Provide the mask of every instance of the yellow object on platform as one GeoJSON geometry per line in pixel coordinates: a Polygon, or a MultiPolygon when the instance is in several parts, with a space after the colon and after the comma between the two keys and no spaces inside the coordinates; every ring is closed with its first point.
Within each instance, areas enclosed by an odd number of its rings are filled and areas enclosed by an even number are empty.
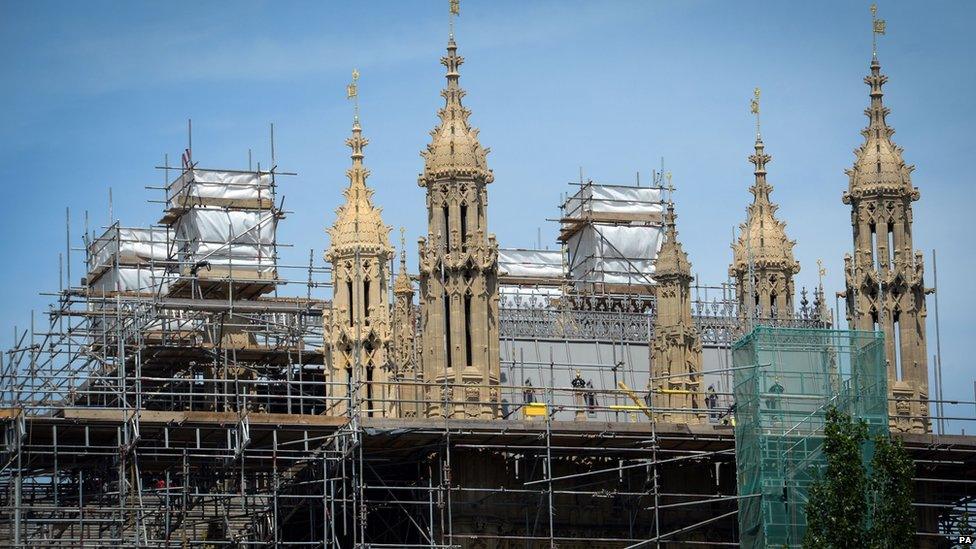
{"type": "Polygon", "coordinates": [[[529,403],[525,405],[525,416],[548,416],[548,408],[546,403],[529,403]]]}

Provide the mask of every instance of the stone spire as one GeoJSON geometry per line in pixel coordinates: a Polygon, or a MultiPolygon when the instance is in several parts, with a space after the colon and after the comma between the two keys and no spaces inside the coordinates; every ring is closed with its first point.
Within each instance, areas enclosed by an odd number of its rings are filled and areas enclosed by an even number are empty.
{"type": "Polygon", "coordinates": [[[856,159],[853,167],[847,171],[849,186],[842,201],[852,207],[854,254],[845,256],[846,312],[849,326],[854,329],[884,331],[892,428],[901,431],[925,432],[930,429],[928,417],[928,382],[925,320],[926,316],[925,295],[931,291],[924,287],[922,253],[912,249],[912,203],[921,197],[911,181],[912,166],[904,162],[901,149],[891,140],[894,130],[888,126],[886,118],[890,111],[884,106],[882,86],[886,83],[877,56],[873,54],[869,74],[864,80],[870,89],[870,103],[866,111],[869,125],[861,132],[865,142],[854,151],[856,159]]]}
{"type": "Polygon", "coordinates": [[[420,186],[426,186],[427,181],[450,179],[481,179],[485,184],[493,182],[493,174],[487,166],[487,156],[489,149],[483,148],[478,139],[478,130],[470,125],[469,118],[471,111],[463,106],[462,100],[466,93],[460,86],[459,80],[460,76],[459,69],[465,59],[457,54],[457,46],[452,34],[447,45],[447,55],[441,58],[441,62],[447,69],[446,77],[447,83],[441,94],[445,101],[445,106],[438,111],[439,123],[430,133],[432,141],[421,154],[424,159],[424,171],[420,178],[420,186]]]}
{"type": "Polygon", "coordinates": [[[656,258],[655,269],[657,311],[651,345],[651,377],[652,405],[659,420],[666,422],[695,423],[704,421],[706,416],[701,410],[704,398],[701,375],[702,355],[701,337],[692,319],[691,308],[690,285],[692,280],[691,265],[677,237],[676,220],[673,203],[669,201],[664,218],[665,226],[664,241],[656,258]]]}
{"type": "Polygon", "coordinates": [[[676,219],[673,202],[669,201],[667,205],[664,220],[664,240],[655,262],[655,278],[659,280],[663,277],[670,279],[674,277],[691,279],[691,265],[677,236],[676,219]]]}
{"type": "Polygon", "coordinates": [[[369,142],[362,134],[360,123],[357,119],[352,126],[352,135],[345,141],[351,150],[352,165],[346,173],[350,183],[344,192],[345,202],[336,210],[337,218],[332,227],[327,231],[330,237],[330,246],[328,254],[347,254],[358,250],[360,254],[367,253],[379,253],[392,254],[392,249],[388,237],[390,228],[383,223],[381,216],[381,208],[374,206],[372,202],[373,191],[365,183],[370,173],[364,164],[364,148],[369,142]]]}
{"type": "Polygon", "coordinates": [[[866,141],[855,151],[856,159],[853,169],[847,171],[850,181],[849,191],[844,195],[852,199],[887,192],[905,194],[914,201],[920,197],[918,190],[911,185],[911,174],[915,167],[905,163],[902,155],[903,149],[897,146],[891,139],[895,132],[887,123],[886,118],[890,111],[883,103],[883,86],[889,78],[882,73],[879,59],[874,55],[870,67],[870,74],[863,79],[870,88],[870,103],[864,114],[868,117],[868,125],[860,132],[866,141]]]}
{"type": "Polygon", "coordinates": [[[417,182],[427,190],[428,234],[419,240],[420,264],[419,268],[423,376],[427,384],[428,416],[497,418],[499,394],[497,242],[487,229],[487,186],[494,178],[487,166],[487,150],[478,142],[478,131],[469,124],[470,111],[462,106],[464,92],[459,85],[459,67],[463,60],[457,53],[457,46],[452,35],[441,63],[447,68],[447,84],[441,94],[446,104],[438,111],[439,123],[431,133],[432,140],[423,153],[424,169],[417,182]]]}
{"type": "Polygon", "coordinates": [[[772,187],[766,179],[766,165],[773,158],[765,152],[761,135],[757,132],[754,154],[749,156],[749,160],[754,166],[754,182],[750,189],[754,199],[747,209],[747,219],[740,227],[740,234],[737,242],[733,243],[733,261],[728,272],[736,283],[740,312],[744,316],[761,319],[772,318],[787,318],[793,314],[794,285],[793,277],[800,269],[799,263],[794,259],[793,250],[795,243],[787,237],[785,223],[777,219],[776,214],[778,207],[770,198],[772,187]]]}
{"type": "Polygon", "coordinates": [[[415,358],[416,311],[413,303],[414,289],[406,265],[406,246],[404,236],[405,229],[401,228],[399,271],[394,282],[393,328],[391,352],[393,375],[399,389],[398,410],[400,417],[416,417],[418,413],[418,401],[422,393],[416,385],[419,381],[415,358]]]}
{"type": "Polygon", "coordinates": [[[345,202],[336,210],[337,218],[328,232],[331,240],[324,258],[332,264],[333,299],[330,325],[326,336],[331,368],[330,375],[332,395],[343,400],[333,409],[341,414],[353,409],[364,415],[387,415],[392,408],[391,387],[388,382],[387,348],[390,342],[390,321],[387,285],[389,276],[388,267],[393,251],[388,238],[389,228],[382,221],[381,210],[372,203],[372,190],[365,184],[370,172],[363,164],[363,149],[369,141],[363,137],[357,116],[346,144],[351,148],[352,165],[346,173],[350,183],[344,192],[345,202]]]}
{"type": "Polygon", "coordinates": [[[406,247],[404,235],[405,229],[401,227],[401,232],[400,261],[399,270],[394,285],[394,295],[408,295],[412,297],[414,293],[413,287],[406,265],[406,247]]]}

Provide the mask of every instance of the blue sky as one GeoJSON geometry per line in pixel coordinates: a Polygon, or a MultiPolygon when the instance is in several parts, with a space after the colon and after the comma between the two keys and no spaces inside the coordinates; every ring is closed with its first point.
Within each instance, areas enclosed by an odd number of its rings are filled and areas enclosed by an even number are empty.
{"type": "MultiPolygon", "coordinates": [[[[353,2],[0,2],[0,66],[6,82],[0,89],[4,115],[0,130],[0,175],[9,196],[0,206],[1,248],[7,260],[0,289],[0,330],[26,325],[30,309],[44,310],[47,299],[36,293],[58,288],[58,253],[65,249],[65,207],[71,207],[73,244],[78,247],[86,209],[93,227],[108,223],[108,188],[113,188],[115,216],[127,225],[146,225],[159,218],[158,192],[143,189],[162,182],[157,166],[166,152],[175,160],[186,144],[186,118],[194,119],[194,159],[208,166],[245,167],[250,146],[256,160],[268,165],[268,123],[276,123],[278,166],[300,174],[281,183],[286,208],[294,211],[279,229],[285,262],[304,263],[311,248],[319,259],[344,186],[351,108],[343,93],[352,67],[359,67],[362,117],[372,184],[388,225],[407,227],[412,259],[417,236],[425,231],[424,193],[415,183],[444,82],[440,60],[447,38],[447,1],[353,2]]],[[[539,227],[544,242],[553,243],[557,202],[580,172],[603,182],[632,182],[638,170],[645,182],[663,158],[674,179],[681,237],[703,283],[725,280],[732,228],[745,218],[754,130],[747,103],[755,85],[763,88],[763,135],[770,155],[769,178],[802,267],[797,286],[815,286],[817,257],[826,262],[828,295],[842,288],[841,259],[851,245],[849,210],[840,200],[863,126],[871,43],[869,2],[620,2],[464,0],[456,36],[465,62],[461,80],[497,180],[490,188],[490,225],[504,247],[533,247],[539,227]]],[[[961,2],[882,2],[880,9],[890,33],[880,40],[880,60],[889,79],[885,100],[907,161],[917,165],[913,180],[923,196],[915,205],[915,244],[925,252],[931,285],[931,249],[938,249],[943,361],[948,395],[972,400],[972,369],[968,354],[974,298],[968,281],[976,266],[968,233],[976,196],[971,138],[976,47],[970,37],[976,4],[961,2]]],[[[930,353],[934,353],[934,303],[929,299],[930,353]]],[[[72,274],[76,284],[82,267],[76,262],[72,274]]]]}

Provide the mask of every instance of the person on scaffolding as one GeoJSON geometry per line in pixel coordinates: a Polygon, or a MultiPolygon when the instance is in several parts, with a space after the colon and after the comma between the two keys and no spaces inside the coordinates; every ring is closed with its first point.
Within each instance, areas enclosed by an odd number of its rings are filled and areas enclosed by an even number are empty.
{"type": "Polygon", "coordinates": [[[584,379],[582,378],[580,370],[575,370],[575,377],[571,380],[571,384],[574,390],[574,398],[576,409],[575,417],[577,421],[583,420],[585,415],[584,409],[586,397],[585,393],[586,383],[584,379]]]}
{"type": "Polygon", "coordinates": [[[585,396],[588,412],[591,415],[595,415],[598,404],[595,389],[592,380],[588,380],[586,383],[586,388],[587,390],[585,396]]]}
{"type": "MultiPolygon", "coordinates": [[[[766,400],[767,409],[774,412],[779,409],[780,401],[784,392],[784,388],[780,383],[779,378],[775,378],[774,383],[767,391],[770,396],[766,400]]],[[[775,420],[781,419],[780,414],[775,414],[771,417],[775,420]]]]}
{"type": "Polygon", "coordinates": [[[534,389],[530,379],[525,379],[524,384],[523,392],[524,404],[531,404],[535,402],[534,393],[534,389]]]}
{"type": "Polygon", "coordinates": [[[715,390],[714,385],[710,384],[707,389],[706,395],[705,399],[706,405],[709,411],[709,417],[710,421],[715,421],[717,418],[716,407],[717,409],[717,394],[715,390]]]}
{"type": "Polygon", "coordinates": [[[736,425],[735,412],[736,414],[736,404],[734,403],[729,406],[726,412],[724,412],[720,418],[722,418],[722,425],[729,425],[734,428],[736,425]]]}

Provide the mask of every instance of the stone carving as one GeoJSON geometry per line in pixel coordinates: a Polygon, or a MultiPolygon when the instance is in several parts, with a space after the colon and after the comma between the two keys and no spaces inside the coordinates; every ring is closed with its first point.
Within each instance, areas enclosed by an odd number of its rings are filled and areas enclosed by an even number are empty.
{"type": "Polygon", "coordinates": [[[651,397],[656,419],[666,422],[697,423],[705,420],[705,413],[701,409],[704,402],[704,395],[701,376],[702,353],[701,337],[692,319],[690,289],[691,277],[691,265],[677,237],[676,220],[673,203],[668,202],[665,218],[665,238],[657,257],[655,267],[657,310],[651,342],[651,397]]]}
{"type": "Polygon", "coordinates": [[[469,124],[470,111],[461,105],[465,93],[459,84],[459,68],[464,60],[458,54],[453,36],[448,42],[447,55],[440,60],[446,68],[447,84],[441,94],[446,104],[438,111],[439,123],[431,133],[432,139],[423,154],[425,165],[417,183],[427,190],[428,236],[419,240],[421,259],[419,277],[421,297],[422,368],[424,379],[465,386],[471,382],[476,386],[465,388],[465,401],[474,403],[445,410],[437,403],[429,404],[428,415],[462,413],[470,417],[492,418],[498,416],[497,393],[489,390],[499,383],[500,372],[499,363],[497,242],[487,231],[487,185],[493,181],[493,174],[487,166],[487,150],[478,142],[478,130],[469,124]]]}
{"type": "Polygon", "coordinates": [[[757,132],[754,154],[748,158],[755,167],[755,183],[749,188],[754,198],[747,210],[747,219],[740,227],[740,234],[737,242],[733,244],[733,261],[729,271],[730,276],[735,280],[741,316],[752,318],[786,318],[793,314],[794,286],[793,275],[799,272],[800,266],[793,256],[794,242],[786,235],[785,224],[775,216],[778,206],[769,199],[773,188],[766,180],[766,165],[773,158],[765,153],[763,141],[757,132]]]}
{"type": "Polygon", "coordinates": [[[854,329],[884,331],[892,428],[900,431],[925,432],[930,430],[928,407],[928,380],[925,332],[925,295],[931,291],[924,287],[922,254],[912,249],[912,202],[920,198],[919,190],[912,185],[911,176],[914,167],[904,162],[901,149],[891,140],[894,130],[887,125],[886,118],[890,111],[883,103],[882,86],[887,80],[875,55],[865,82],[870,88],[870,105],[865,111],[870,124],[861,132],[866,141],[855,151],[856,159],[854,166],[846,172],[849,177],[849,188],[843,195],[843,203],[850,205],[854,242],[854,253],[845,257],[846,309],[848,323],[854,329]]]}
{"type": "Polygon", "coordinates": [[[399,385],[398,390],[397,408],[401,417],[416,417],[422,394],[419,389],[422,378],[419,374],[416,359],[416,310],[413,303],[414,289],[406,265],[406,249],[404,231],[401,227],[400,264],[393,288],[394,300],[392,318],[391,366],[399,380],[406,382],[399,385]]]}
{"type": "Polygon", "coordinates": [[[352,165],[346,173],[350,183],[344,192],[345,201],[337,210],[336,221],[328,231],[330,242],[324,258],[332,264],[333,312],[324,338],[330,364],[328,376],[331,383],[327,389],[338,401],[331,409],[338,414],[346,413],[351,407],[358,408],[365,415],[392,415],[394,396],[387,366],[387,351],[390,341],[387,267],[393,252],[388,239],[389,228],[382,222],[381,209],[372,204],[372,190],[365,184],[370,172],[364,165],[363,148],[368,144],[357,118],[352,126],[352,136],[345,142],[352,150],[352,165]]]}

